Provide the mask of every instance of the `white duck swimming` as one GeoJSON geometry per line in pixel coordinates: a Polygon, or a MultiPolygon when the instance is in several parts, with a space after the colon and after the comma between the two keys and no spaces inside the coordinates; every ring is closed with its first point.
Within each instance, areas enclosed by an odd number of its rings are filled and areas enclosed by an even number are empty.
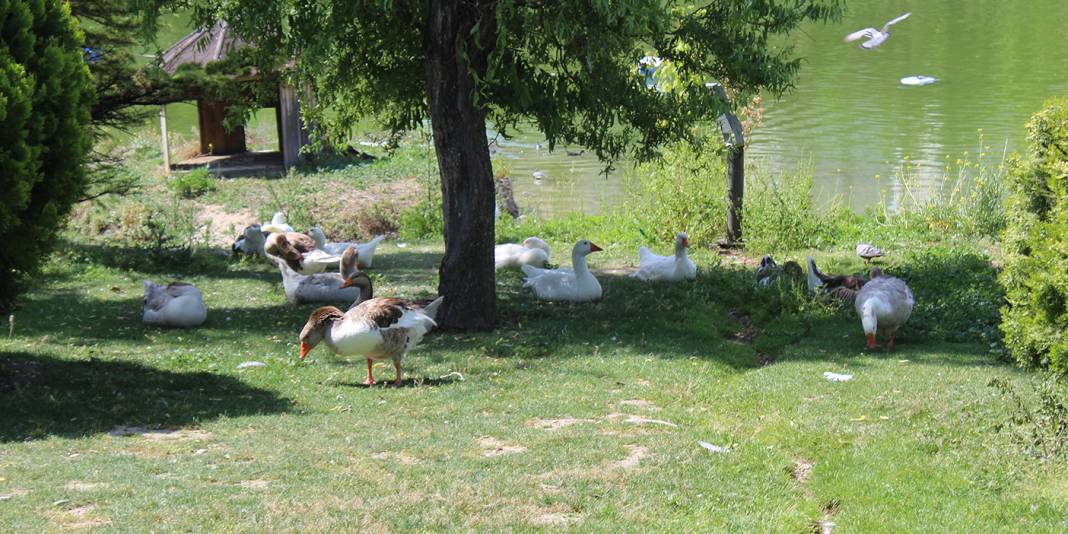
{"type": "Polygon", "coordinates": [[[876,348],[876,334],[887,337],[887,350],[893,349],[894,334],[909,318],[915,304],[913,293],[904,281],[884,274],[877,266],[871,269],[871,279],[867,281],[856,295],[855,307],[866,335],[868,349],[876,348]]]}
{"type": "Polygon", "coordinates": [[[200,326],[206,320],[206,310],[200,291],[195,287],[189,284],[180,282],[174,282],[166,286],[159,285],[147,280],[144,283],[143,319],[145,325],[185,328],[200,326]]]}
{"type": "Polygon", "coordinates": [[[360,268],[372,268],[374,253],[378,245],[385,239],[384,235],[377,236],[367,243],[333,242],[327,242],[325,234],[321,228],[312,226],[309,230],[308,234],[314,239],[317,248],[331,254],[340,254],[351,245],[357,246],[360,268]]]}
{"type": "Polygon", "coordinates": [[[564,268],[554,269],[544,269],[522,264],[521,269],[526,275],[525,287],[531,287],[538,298],[543,300],[558,301],[584,302],[598,300],[602,295],[602,289],[598,281],[589,270],[586,259],[586,255],[603,249],[587,240],[582,240],[577,242],[573,248],[572,257],[573,269],[564,268]]]}
{"type": "Polygon", "coordinates": [[[662,256],[655,254],[643,246],[639,248],[639,269],[629,276],[645,281],[674,281],[691,280],[696,278],[696,266],[688,256],[688,249],[689,243],[687,233],[679,232],[676,236],[674,242],[675,248],[673,256],[662,256]]]}
{"type": "Polygon", "coordinates": [[[537,237],[529,237],[520,244],[507,243],[495,246],[494,253],[496,270],[508,268],[519,268],[523,265],[531,265],[537,267],[543,267],[548,262],[551,250],[545,241],[537,237]]]}
{"type": "Polygon", "coordinates": [[[338,264],[340,257],[326,252],[317,248],[313,239],[309,235],[292,232],[293,233],[272,233],[266,238],[264,250],[267,255],[279,258],[286,262],[293,271],[306,275],[319,273],[338,264]]]}
{"type": "Polygon", "coordinates": [[[402,378],[400,364],[403,357],[420,342],[425,333],[435,326],[434,316],[444,297],[439,297],[424,307],[397,298],[376,298],[363,302],[344,313],[336,307],[321,307],[312,312],[300,335],[300,356],[302,360],[316,345],[324,341],[335,354],[345,357],[361,356],[367,359],[367,377],[363,384],[370,385],[375,383],[372,372],[373,359],[392,359],[396,371],[395,386],[399,386],[402,378]]]}
{"type": "Polygon", "coordinates": [[[294,228],[286,223],[286,215],[280,211],[273,215],[271,222],[265,222],[260,225],[264,232],[273,233],[286,233],[295,232],[294,228]]]}
{"type": "Polygon", "coordinates": [[[274,256],[269,257],[278,266],[283,278],[283,287],[287,300],[293,305],[308,303],[335,302],[358,303],[372,298],[373,292],[369,279],[357,269],[357,253],[355,247],[351,247],[342,254],[338,273],[319,273],[308,275],[302,275],[296,272],[282,259],[274,256]],[[363,277],[367,282],[358,282],[354,279],[363,277]]]}

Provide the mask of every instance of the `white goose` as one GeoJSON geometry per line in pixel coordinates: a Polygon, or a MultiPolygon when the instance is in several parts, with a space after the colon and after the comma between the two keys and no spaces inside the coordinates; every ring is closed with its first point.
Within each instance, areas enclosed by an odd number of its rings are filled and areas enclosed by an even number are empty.
{"type": "Polygon", "coordinates": [[[375,383],[372,372],[373,359],[389,359],[393,361],[396,372],[394,385],[399,387],[402,377],[400,364],[403,357],[420,342],[424,334],[435,325],[434,316],[444,297],[440,297],[422,308],[410,302],[394,298],[376,298],[363,302],[344,313],[336,307],[321,307],[312,312],[300,335],[300,356],[302,360],[316,345],[324,341],[335,354],[345,357],[360,356],[367,358],[367,376],[364,384],[371,385],[375,383]]]}
{"type": "Polygon", "coordinates": [[[273,215],[271,222],[265,222],[260,225],[263,231],[270,233],[286,233],[295,232],[294,228],[286,223],[286,215],[280,211],[273,215]]]}
{"type": "Polygon", "coordinates": [[[315,240],[316,247],[328,253],[337,255],[343,253],[351,244],[357,247],[360,268],[368,268],[372,267],[374,253],[378,245],[385,239],[384,235],[377,236],[367,243],[333,242],[327,242],[325,234],[321,228],[313,226],[309,230],[308,234],[315,240]]]}
{"type": "Polygon", "coordinates": [[[282,275],[284,292],[288,301],[295,305],[310,303],[333,302],[358,303],[372,298],[373,294],[369,279],[364,283],[354,280],[361,277],[367,279],[365,274],[357,270],[357,255],[355,247],[351,247],[342,254],[338,273],[319,273],[308,275],[302,275],[296,272],[282,259],[274,256],[269,257],[279,268],[282,275]]]}
{"type": "Polygon", "coordinates": [[[340,257],[326,252],[317,248],[313,239],[306,234],[292,233],[272,233],[266,239],[264,248],[266,255],[279,258],[286,262],[292,270],[300,274],[307,275],[319,273],[338,264],[340,257]]]}
{"type": "Polygon", "coordinates": [[[147,280],[144,283],[143,320],[145,325],[185,328],[190,328],[202,325],[206,318],[206,310],[200,291],[195,287],[189,284],[180,282],[174,282],[166,286],[159,285],[147,280]]]}
{"type": "Polygon", "coordinates": [[[674,242],[675,248],[673,256],[662,256],[655,254],[644,246],[639,248],[639,269],[629,276],[645,281],[673,281],[691,280],[696,278],[696,266],[688,256],[688,249],[689,243],[687,233],[679,232],[676,236],[674,242]]]}
{"type": "Polygon", "coordinates": [[[522,265],[521,268],[526,275],[525,287],[531,287],[538,298],[543,300],[558,301],[584,302],[598,300],[602,295],[602,289],[598,281],[589,270],[586,259],[586,255],[603,249],[587,240],[582,240],[577,242],[573,248],[572,257],[573,270],[568,268],[550,269],[537,268],[530,265],[522,265]]]}
{"type": "Polygon", "coordinates": [[[237,238],[232,246],[233,253],[240,253],[248,255],[257,255],[263,258],[264,254],[265,236],[270,233],[263,231],[261,225],[255,223],[246,227],[243,231],[241,235],[237,238]]]}
{"type": "Polygon", "coordinates": [[[892,349],[895,332],[909,319],[915,303],[913,293],[904,281],[884,274],[877,266],[871,269],[871,278],[856,295],[855,308],[861,320],[867,339],[868,349],[876,348],[876,334],[887,337],[887,350],[892,349]]]}
{"type": "Polygon", "coordinates": [[[495,270],[510,268],[519,268],[523,265],[531,265],[537,267],[543,267],[548,262],[551,251],[547,243],[538,237],[529,237],[520,244],[508,243],[494,246],[495,270]]]}
{"type": "Polygon", "coordinates": [[[879,46],[889,38],[890,34],[890,26],[910,17],[911,11],[888,21],[882,28],[881,31],[874,28],[866,28],[847,35],[844,40],[846,43],[860,39],[868,39],[859,46],[864,49],[869,50],[879,46]]]}

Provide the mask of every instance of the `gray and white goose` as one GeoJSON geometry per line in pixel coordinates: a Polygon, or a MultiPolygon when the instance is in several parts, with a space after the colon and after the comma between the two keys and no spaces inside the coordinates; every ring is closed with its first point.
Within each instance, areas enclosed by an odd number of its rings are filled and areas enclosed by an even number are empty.
{"type": "Polygon", "coordinates": [[[147,280],[144,283],[143,320],[144,325],[184,328],[192,328],[202,325],[206,318],[206,308],[202,299],[201,292],[193,285],[181,282],[174,282],[166,286],[159,285],[147,280]]]}
{"type": "Polygon", "coordinates": [[[892,350],[896,331],[907,322],[915,305],[915,300],[911,290],[904,281],[898,278],[886,275],[877,267],[872,267],[870,280],[865,283],[856,296],[855,306],[867,339],[867,347],[873,350],[876,346],[876,335],[887,337],[887,349],[892,350]]]}
{"type": "Polygon", "coordinates": [[[373,295],[369,280],[365,273],[360,272],[357,267],[358,254],[354,246],[343,252],[337,273],[319,273],[308,275],[303,275],[293,270],[287,262],[276,256],[267,256],[278,266],[283,278],[283,287],[287,300],[292,304],[335,302],[357,303],[370,299],[373,295]],[[360,278],[366,279],[366,283],[355,281],[360,278]]]}
{"type": "Polygon", "coordinates": [[[395,298],[374,298],[363,302],[345,312],[335,307],[322,307],[313,311],[300,334],[300,358],[304,359],[314,347],[323,342],[339,357],[364,357],[367,361],[367,374],[364,384],[373,386],[373,360],[387,359],[392,361],[396,372],[394,385],[399,386],[402,380],[401,361],[408,352],[416,347],[426,333],[436,325],[434,317],[444,297],[439,297],[424,307],[413,302],[395,298]]]}

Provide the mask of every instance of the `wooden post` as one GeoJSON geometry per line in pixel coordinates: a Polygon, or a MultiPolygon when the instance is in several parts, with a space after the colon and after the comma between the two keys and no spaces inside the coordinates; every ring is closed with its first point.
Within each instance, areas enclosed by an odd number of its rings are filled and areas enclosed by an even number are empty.
{"type": "MultiPolygon", "coordinates": [[[[737,117],[729,111],[718,116],[718,121],[727,149],[728,208],[727,219],[727,237],[726,242],[721,244],[727,247],[739,246],[742,238],[742,225],[741,214],[743,206],[744,190],[744,150],[745,144],[743,128],[737,117]]],[[[705,85],[725,102],[729,104],[722,85],[715,83],[710,83],[705,85]]]]}
{"type": "Polygon", "coordinates": [[[303,144],[304,137],[302,133],[300,114],[300,107],[296,92],[293,87],[287,84],[281,84],[279,88],[278,127],[280,134],[280,142],[284,169],[288,169],[298,162],[300,148],[303,144]]]}
{"type": "Polygon", "coordinates": [[[163,161],[163,167],[166,174],[170,175],[171,171],[169,149],[169,138],[167,124],[166,109],[166,105],[161,105],[159,115],[160,119],[161,139],[161,149],[163,161]]]}

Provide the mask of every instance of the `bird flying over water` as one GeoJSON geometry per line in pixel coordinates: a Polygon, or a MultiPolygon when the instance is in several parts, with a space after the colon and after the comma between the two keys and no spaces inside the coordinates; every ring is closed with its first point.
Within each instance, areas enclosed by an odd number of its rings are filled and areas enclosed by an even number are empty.
{"type": "Polygon", "coordinates": [[[874,28],[866,28],[852,33],[846,36],[844,42],[850,42],[864,38],[869,39],[860,45],[861,48],[869,50],[879,46],[890,36],[890,26],[907,18],[911,15],[911,11],[889,21],[882,27],[881,31],[874,28]]]}

